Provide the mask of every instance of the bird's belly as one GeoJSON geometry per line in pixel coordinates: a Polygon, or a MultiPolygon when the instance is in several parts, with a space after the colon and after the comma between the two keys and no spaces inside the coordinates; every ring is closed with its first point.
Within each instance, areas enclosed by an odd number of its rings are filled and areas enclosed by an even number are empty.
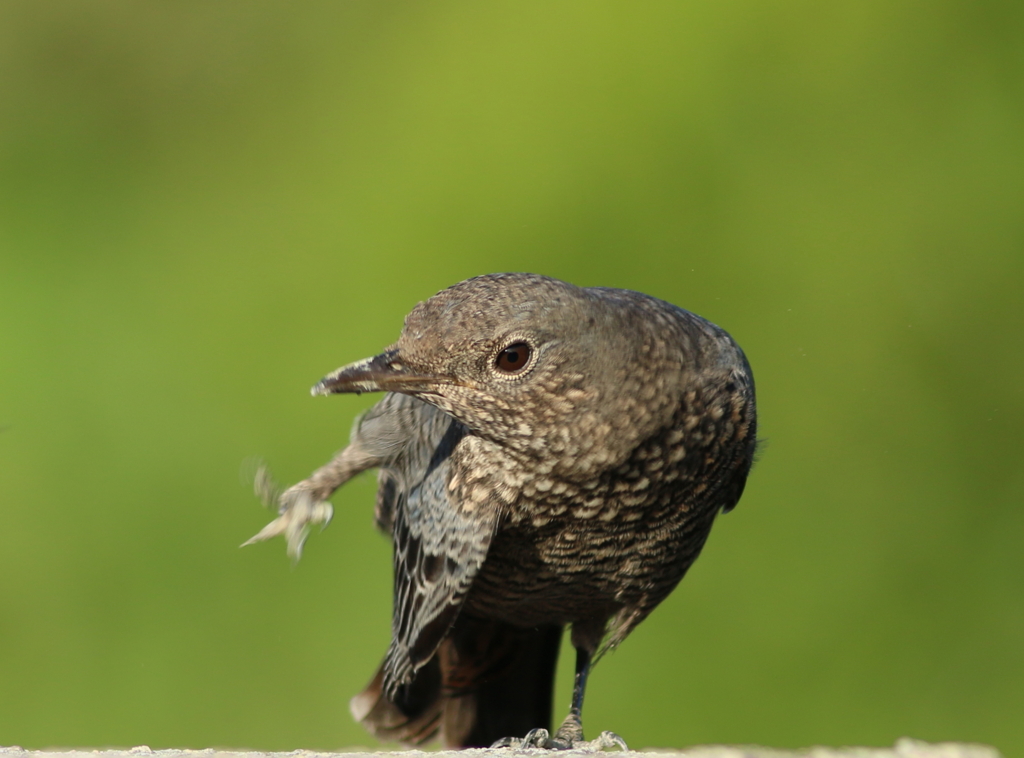
{"type": "Polygon", "coordinates": [[[574,518],[556,519],[537,527],[528,521],[505,526],[495,538],[467,599],[467,608],[473,615],[497,619],[519,626],[572,623],[581,620],[610,617],[624,607],[652,607],[677,584],[702,546],[711,522],[703,529],[687,519],[663,518],[626,523],[574,518]],[[649,523],[660,523],[657,529],[645,528],[649,523]]]}

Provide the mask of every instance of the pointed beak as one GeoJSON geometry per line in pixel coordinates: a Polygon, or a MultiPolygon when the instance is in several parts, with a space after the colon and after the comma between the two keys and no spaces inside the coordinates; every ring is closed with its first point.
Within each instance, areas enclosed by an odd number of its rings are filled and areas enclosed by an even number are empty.
{"type": "Polygon", "coordinates": [[[408,393],[427,390],[445,381],[444,377],[414,371],[401,362],[398,350],[392,349],[379,355],[353,363],[338,369],[325,377],[310,390],[313,396],[343,393],[355,393],[387,391],[408,393]]]}

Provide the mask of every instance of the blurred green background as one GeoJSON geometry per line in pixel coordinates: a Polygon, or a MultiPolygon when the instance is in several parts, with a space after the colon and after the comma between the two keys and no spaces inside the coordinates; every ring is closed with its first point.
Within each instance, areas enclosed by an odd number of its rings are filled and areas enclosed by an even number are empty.
{"type": "MultiPolygon", "coordinates": [[[[351,420],[375,397],[310,398],[308,388],[325,373],[391,343],[414,303],[471,274],[531,270],[583,284],[637,288],[720,322],[745,348],[756,373],[765,449],[738,510],[719,522],[703,557],[677,591],[593,676],[586,712],[589,734],[614,728],[636,747],[705,743],[890,744],[900,736],[992,742],[1009,755],[1024,754],[1024,295],[1024,3],[977,0],[643,2],[182,2],[2,0],[0,29],[0,745],[331,748],[374,743],[348,716],[347,701],[369,678],[388,644],[390,548],[371,526],[374,477],[365,475],[335,496],[336,520],[292,570],[280,541],[238,550],[268,519],[240,474],[249,456],[263,457],[284,482],[300,480],[345,443],[351,420]]],[[[570,655],[559,674],[558,719],[568,704],[570,655]]]]}

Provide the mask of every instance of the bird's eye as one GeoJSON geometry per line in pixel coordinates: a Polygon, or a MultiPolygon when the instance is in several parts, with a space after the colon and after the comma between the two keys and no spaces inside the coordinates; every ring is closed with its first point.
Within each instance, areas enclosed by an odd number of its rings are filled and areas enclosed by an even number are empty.
{"type": "Polygon", "coordinates": [[[503,349],[497,356],[495,360],[495,365],[497,369],[505,373],[516,373],[522,370],[528,364],[531,354],[531,348],[526,342],[517,342],[503,349]]]}

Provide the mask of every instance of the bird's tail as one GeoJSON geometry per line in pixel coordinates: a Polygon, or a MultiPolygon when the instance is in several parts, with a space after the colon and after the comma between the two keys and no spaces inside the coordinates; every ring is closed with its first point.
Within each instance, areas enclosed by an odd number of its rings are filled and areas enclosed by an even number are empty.
{"type": "Polygon", "coordinates": [[[556,626],[521,629],[496,621],[482,621],[462,615],[432,659],[417,671],[413,681],[402,687],[394,701],[383,695],[383,663],[367,687],[350,701],[352,715],[380,740],[418,745],[438,735],[445,748],[486,747],[502,737],[522,737],[531,729],[542,727],[550,730],[553,683],[562,630],[556,626]]]}

